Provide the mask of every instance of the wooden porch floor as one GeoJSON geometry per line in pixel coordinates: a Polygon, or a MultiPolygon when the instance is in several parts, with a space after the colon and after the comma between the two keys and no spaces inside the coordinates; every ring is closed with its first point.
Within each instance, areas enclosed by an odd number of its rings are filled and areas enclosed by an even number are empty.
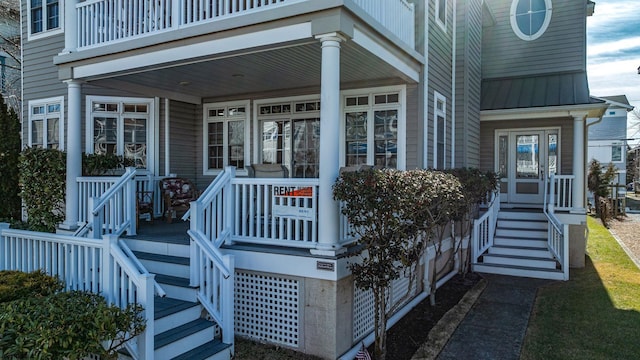
{"type": "Polygon", "coordinates": [[[154,219],[153,224],[145,220],[141,219],[139,225],[136,236],[128,236],[125,238],[130,238],[144,240],[153,240],[161,242],[181,244],[187,244],[188,246],[190,240],[187,231],[189,229],[190,225],[189,221],[183,221],[179,219],[175,219],[172,223],[168,224],[161,218],[154,219]]]}

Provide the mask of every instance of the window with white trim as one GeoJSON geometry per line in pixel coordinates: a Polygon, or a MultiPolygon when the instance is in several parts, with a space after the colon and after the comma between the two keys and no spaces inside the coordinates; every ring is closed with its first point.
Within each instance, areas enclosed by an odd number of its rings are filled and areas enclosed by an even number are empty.
{"type": "Polygon", "coordinates": [[[290,177],[297,178],[319,178],[320,124],[320,101],[316,98],[306,98],[302,97],[295,99],[279,100],[275,99],[271,102],[257,104],[258,122],[260,138],[258,162],[266,164],[281,164],[287,167],[290,177]]]}
{"type": "Polygon", "coordinates": [[[441,28],[445,31],[446,31],[446,22],[447,10],[448,0],[436,0],[436,21],[441,28]]]}
{"type": "Polygon", "coordinates": [[[349,95],[344,96],[344,149],[344,166],[355,166],[363,164],[373,165],[388,168],[398,168],[398,148],[399,134],[398,129],[402,100],[399,90],[389,92],[349,95]]]}
{"type": "Polygon", "coordinates": [[[249,120],[249,112],[250,104],[248,100],[244,102],[224,103],[217,103],[205,104],[204,109],[204,126],[203,130],[204,142],[204,161],[203,165],[204,173],[209,175],[216,174],[222,170],[227,166],[235,166],[239,172],[243,172],[247,162],[248,150],[246,137],[249,120]]]}
{"type": "Polygon", "coordinates": [[[615,145],[614,144],[611,148],[611,161],[614,162],[622,162],[623,160],[622,153],[623,155],[623,146],[615,145]]]}
{"type": "Polygon", "coordinates": [[[109,153],[122,156],[133,161],[137,168],[150,170],[149,140],[152,136],[151,123],[153,108],[153,100],[140,98],[116,98],[88,97],[87,101],[89,124],[87,128],[88,134],[87,153],[104,154],[109,153]]]}
{"type": "Polygon", "coordinates": [[[63,142],[64,136],[64,126],[63,112],[64,97],[56,97],[47,99],[33,101],[29,101],[29,130],[28,145],[32,147],[56,149],[64,150],[64,146],[63,142]]]}
{"type": "Polygon", "coordinates": [[[551,0],[513,0],[510,11],[510,20],[513,31],[518,37],[526,41],[530,41],[539,38],[545,31],[550,23],[552,12],[552,4],[551,0]]]}
{"type": "Polygon", "coordinates": [[[451,156],[450,152],[451,144],[446,140],[451,139],[452,127],[446,116],[446,98],[441,94],[437,92],[434,92],[434,112],[433,117],[434,139],[434,160],[433,167],[436,169],[444,169],[451,166],[451,156]]]}
{"type": "Polygon", "coordinates": [[[62,5],[61,0],[28,0],[27,2],[28,6],[29,36],[47,33],[56,30],[61,30],[61,19],[62,5]]]}

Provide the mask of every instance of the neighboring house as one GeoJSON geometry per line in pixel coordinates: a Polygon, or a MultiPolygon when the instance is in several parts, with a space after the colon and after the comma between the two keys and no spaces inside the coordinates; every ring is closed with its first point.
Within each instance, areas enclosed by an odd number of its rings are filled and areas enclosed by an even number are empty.
{"type": "Polygon", "coordinates": [[[618,171],[618,176],[612,183],[626,186],[627,160],[627,113],[635,108],[630,105],[625,95],[613,96],[599,98],[607,103],[608,107],[601,121],[589,126],[588,137],[588,162],[594,159],[599,161],[604,168],[611,163],[615,166],[618,171]]]}
{"type": "MultiPolygon", "coordinates": [[[[570,266],[584,266],[586,233],[585,176],[587,123],[601,117],[607,104],[589,96],[586,71],[586,18],[594,9],[591,1],[467,0],[407,1],[403,0],[155,1],[66,1],[22,1],[24,100],[23,132],[25,145],[58,148],[67,151],[66,219],[61,226],[77,236],[38,236],[16,230],[4,230],[0,241],[64,243],[71,268],[63,272],[73,287],[102,291],[108,298],[121,304],[138,300],[152,315],[154,307],[164,313],[186,307],[179,299],[197,302],[196,319],[202,306],[222,331],[222,357],[233,353],[233,332],[327,358],[349,357],[362,340],[371,341],[373,319],[369,294],[357,290],[348,271],[349,226],[332,197],[332,186],[341,168],[366,164],[394,169],[476,167],[501,173],[501,198],[478,220],[471,247],[475,271],[568,280],[570,266]],[[190,208],[190,229],[136,237],[134,187],[155,191],[156,216],[162,213],[157,180],[172,173],[193,180],[205,192],[190,208]],[[81,153],[119,153],[136,161],[137,172],[127,171],[122,178],[81,178],[81,153]],[[153,302],[147,268],[168,297],[153,302]],[[262,178],[248,167],[262,164],[279,175],[262,178]],[[84,233],[103,242],[80,239],[84,233]],[[125,232],[130,236],[119,242],[115,238],[125,232]]],[[[169,358],[198,345],[214,348],[210,326],[184,315],[153,320],[133,351],[150,358],[169,358]],[[177,335],[177,331],[201,327],[206,335],[177,335]],[[182,327],[176,317],[189,322],[182,327]]],[[[412,290],[414,303],[427,295],[433,255],[430,251],[422,263],[421,281],[412,290]]],[[[400,295],[409,285],[401,278],[393,287],[400,295]]],[[[462,239],[448,238],[449,249],[462,239]]]]}
{"type": "Polygon", "coordinates": [[[0,0],[0,92],[4,99],[5,103],[11,106],[19,113],[20,107],[20,95],[21,91],[20,72],[20,65],[19,61],[20,55],[20,50],[19,46],[20,42],[20,3],[16,0],[0,0]]]}

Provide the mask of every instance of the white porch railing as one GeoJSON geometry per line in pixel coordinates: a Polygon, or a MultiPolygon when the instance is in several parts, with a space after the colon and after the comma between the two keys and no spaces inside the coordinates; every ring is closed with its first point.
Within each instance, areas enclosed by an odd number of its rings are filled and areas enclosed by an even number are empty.
{"type": "Polygon", "coordinates": [[[549,178],[549,186],[545,188],[543,211],[547,218],[548,222],[548,228],[547,245],[549,250],[555,258],[560,264],[563,274],[564,281],[569,279],[569,226],[561,222],[555,214],[555,210],[568,210],[572,209],[572,183],[575,176],[571,175],[558,175],[552,174],[549,178]],[[547,203],[547,199],[551,200],[547,203]]]}
{"type": "Polygon", "coordinates": [[[474,221],[472,234],[471,253],[471,261],[474,265],[480,256],[491,247],[493,246],[498,214],[500,210],[500,192],[498,191],[492,193],[489,205],[484,214],[474,221]]]}
{"type": "MultiPolygon", "coordinates": [[[[83,223],[89,222],[92,217],[91,212],[88,205],[89,199],[102,196],[111,186],[117,182],[120,178],[115,176],[94,176],[92,177],[79,177],[76,179],[78,184],[78,195],[79,221],[83,223]]],[[[135,179],[136,185],[136,191],[154,191],[154,213],[157,215],[162,214],[162,200],[158,188],[158,181],[163,177],[156,177],[149,175],[136,175],[135,179]]]]}
{"type": "Polygon", "coordinates": [[[127,168],[127,171],[98,198],[93,197],[88,199],[88,207],[91,212],[89,222],[91,226],[93,238],[99,238],[105,234],[112,234],[119,235],[126,231],[130,235],[136,235],[136,184],[135,180],[136,168],[127,168]]]}
{"type": "Polygon", "coordinates": [[[231,180],[235,175],[235,167],[228,167],[220,173],[196,201],[191,202],[189,213],[190,223],[190,229],[188,233],[191,239],[190,254],[190,282],[192,286],[198,287],[198,299],[222,330],[222,342],[234,345],[234,276],[235,268],[233,255],[222,255],[219,248],[228,237],[232,226],[233,212],[232,191],[231,180]]]}
{"type": "MultiPolygon", "coordinates": [[[[200,23],[215,21],[240,15],[252,13],[312,0],[89,0],[76,3],[77,25],[77,49],[91,48],[128,39],[133,39],[164,31],[177,30],[183,27],[200,23]]],[[[386,0],[382,1],[360,0],[352,1],[391,32],[410,46],[414,47],[415,18],[414,5],[404,0],[386,0]]]]}
{"type": "Polygon", "coordinates": [[[140,269],[121,249],[116,236],[107,234],[102,240],[19,230],[8,229],[8,225],[2,225],[0,229],[0,270],[17,270],[27,272],[41,270],[64,281],[66,290],[81,290],[102,294],[110,303],[122,308],[135,303],[140,304],[145,309],[143,314],[147,325],[144,333],[138,336],[136,343],[128,346],[138,359],[153,359],[154,329],[153,319],[154,311],[154,275],[140,269]]]}

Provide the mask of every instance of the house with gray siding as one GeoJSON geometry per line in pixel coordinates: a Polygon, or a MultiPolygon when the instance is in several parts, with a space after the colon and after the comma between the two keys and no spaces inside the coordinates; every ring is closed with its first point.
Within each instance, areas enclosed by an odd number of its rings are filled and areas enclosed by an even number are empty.
{"type": "Polygon", "coordinates": [[[20,96],[21,92],[20,71],[20,15],[19,17],[20,7],[19,2],[15,0],[2,0],[0,3],[0,92],[4,99],[5,103],[12,107],[18,114],[20,109],[20,96]]]}
{"type": "MultiPolygon", "coordinates": [[[[58,148],[67,151],[65,218],[58,235],[42,238],[17,230],[1,229],[3,242],[66,244],[65,265],[48,271],[65,274],[74,287],[100,291],[115,304],[142,303],[148,320],[146,332],[126,348],[133,357],[149,359],[228,359],[233,353],[234,335],[256,339],[329,359],[352,359],[360,344],[373,342],[371,294],[355,288],[346,253],[356,240],[349,236],[349,223],[332,197],[332,186],[341,169],[366,165],[394,169],[474,167],[501,174],[501,191],[482,213],[471,237],[449,236],[445,252],[460,248],[471,253],[474,271],[568,280],[570,266],[583,266],[585,237],[585,143],[588,124],[600,118],[607,105],[589,96],[585,59],[586,18],[594,8],[590,1],[529,0],[325,0],[85,1],[22,1],[24,107],[23,132],[25,146],[58,148]],[[189,179],[202,193],[180,220],[166,211],[161,190],[162,178],[189,179]],[[82,177],[81,153],[120,154],[136,163],[120,177],[82,177]],[[152,195],[151,214],[140,214],[140,194],[152,195]],[[146,223],[163,215],[169,224],[146,223]]],[[[402,277],[393,284],[394,297],[404,312],[428,295],[435,254],[430,248],[421,263],[417,287],[402,277]]],[[[456,263],[438,284],[459,271],[456,263]]]]}
{"type": "Polygon", "coordinates": [[[601,97],[609,106],[599,122],[589,127],[588,136],[588,153],[587,158],[589,163],[594,159],[600,162],[604,167],[611,163],[617,168],[618,177],[612,182],[617,185],[624,185],[623,191],[626,186],[628,137],[627,134],[627,113],[633,110],[634,107],[630,105],[625,95],[601,97]]]}

